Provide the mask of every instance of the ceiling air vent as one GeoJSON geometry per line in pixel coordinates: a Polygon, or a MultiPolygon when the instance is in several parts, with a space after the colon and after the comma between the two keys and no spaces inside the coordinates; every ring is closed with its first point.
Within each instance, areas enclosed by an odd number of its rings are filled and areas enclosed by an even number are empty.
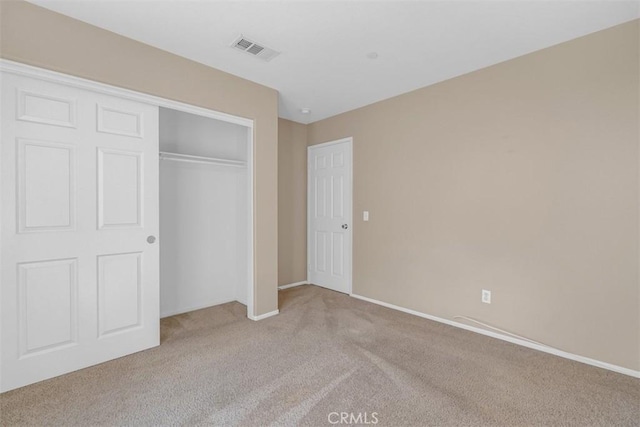
{"type": "Polygon", "coordinates": [[[265,61],[269,61],[281,53],[274,50],[261,45],[254,42],[241,35],[230,45],[235,49],[239,50],[250,55],[261,59],[265,61]]]}

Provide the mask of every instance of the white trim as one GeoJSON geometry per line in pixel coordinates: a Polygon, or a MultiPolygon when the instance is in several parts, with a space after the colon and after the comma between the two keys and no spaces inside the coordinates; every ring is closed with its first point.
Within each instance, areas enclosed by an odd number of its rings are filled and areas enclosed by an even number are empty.
{"type": "Polygon", "coordinates": [[[256,221],[255,214],[255,205],[254,201],[255,197],[254,165],[255,141],[256,141],[254,132],[253,121],[251,121],[251,125],[248,130],[247,134],[248,154],[247,163],[248,173],[247,180],[249,188],[248,195],[248,203],[249,215],[247,219],[248,223],[247,241],[247,257],[248,261],[246,305],[247,309],[247,317],[250,318],[255,315],[255,308],[256,304],[254,299],[255,295],[255,288],[257,280],[255,276],[255,249],[254,245],[255,241],[255,225],[256,221]]]}
{"type": "Polygon", "coordinates": [[[301,281],[293,283],[289,284],[277,286],[279,290],[283,290],[299,286],[309,284],[308,281],[301,281]]]}
{"type": "Polygon", "coordinates": [[[311,230],[310,226],[311,222],[311,211],[310,207],[311,203],[309,196],[311,193],[310,189],[311,181],[310,183],[309,157],[312,150],[339,144],[346,144],[348,150],[350,155],[350,190],[351,198],[350,202],[351,206],[351,217],[348,222],[351,224],[350,245],[348,282],[347,294],[351,295],[353,291],[353,265],[354,219],[354,195],[353,172],[354,157],[353,144],[353,137],[346,137],[341,139],[313,145],[307,147],[307,283],[311,283],[310,278],[310,262],[309,262],[311,250],[311,230]]]}
{"type": "Polygon", "coordinates": [[[160,317],[161,319],[194,311],[208,308],[228,303],[238,301],[234,298],[226,299],[207,303],[194,305],[189,307],[171,311],[166,313],[160,313],[160,317]]]}
{"type": "Polygon", "coordinates": [[[248,159],[247,164],[248,168],[249,196],[249,225],[248,274],[247,315],[250,319],[254,316],[255,277],[254,273],[255,251],[254,245],[255,221],[254,199],[255,195],[254,170],[254,158],[255,146],[254,123],[252,119],[232,115],[213,110],[134,91],[42,68],[0,58],[0,73],[8,73],[90,91],[106,95],[138,102],[154,106],[167,108],[240,125],[248,128],[248,159]]]}
{"type": "Polygon", "coordinates": [[[353,138],[351,137],[348,137],[337,140],[318,144],[311,145],[307,147],[308,152],[312,149],[321,148],[332,145],[343,143],[352,143],[353,138]]]}
{"type": "Polygon", "coordinates": [[[161,107],[169,108],[212,118],[231,123],[237,124],[248,127],[253,127],[253,120],[248,118],[241,117],[167,99],[152,95],[142,93],[61,73],[4,59],[0,59],[0,71],[28,77],[91,91],[161,107]]]}
{"type": "Polygon", "coordinates": [[[578,362],[612,371],[640,379],[640,372],[627,368],[601,361],[578,355],[544,345],[537,344],[517,338],[512,337],[453,321],[413,310],[359,295],[355,294],[351,294],[352,297],[371,303],[441,323],[498,339],[529,348],[547,353],[578,362]]]}
{"type": "Polygon", "coordinates": [[[279,314],[279,310],[275,310],[261,315],[255,316],[248,316],[250,320],[258,321],[274,316],[279,314]]]}

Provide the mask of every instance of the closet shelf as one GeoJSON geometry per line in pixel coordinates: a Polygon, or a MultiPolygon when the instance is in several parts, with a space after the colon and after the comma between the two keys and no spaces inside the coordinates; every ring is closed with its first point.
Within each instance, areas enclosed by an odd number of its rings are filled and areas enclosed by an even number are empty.
{"type": "Polygon", "coordinates": [[[168,160],[184,162],[206,164],[211,164],[223,166],[240,167],[246,167],[247,162],[243,161],[208,157],[175,153],[169,152],[160,152],[160,160],[168,160]]]}

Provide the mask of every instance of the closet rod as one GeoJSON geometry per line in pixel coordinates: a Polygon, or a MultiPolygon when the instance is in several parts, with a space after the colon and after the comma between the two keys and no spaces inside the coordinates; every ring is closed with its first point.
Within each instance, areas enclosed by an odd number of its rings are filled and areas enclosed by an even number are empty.
{"type": "Polygon", "coordinates": [[[225,159],[192,155],[183,154],[167,152],[160,152],[160,159],[193,163],[207,164],[211,164],[223,166],[242,167],[246,167],[246,162],[244,161],[225,159]]]}

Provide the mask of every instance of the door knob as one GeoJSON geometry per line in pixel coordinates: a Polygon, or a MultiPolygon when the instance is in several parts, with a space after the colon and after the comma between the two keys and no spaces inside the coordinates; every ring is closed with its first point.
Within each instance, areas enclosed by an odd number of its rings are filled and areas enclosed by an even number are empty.
{"type": "Polygon", "coordinates": [[[347,224],[344,224],[341,226],[343,230],[344,228],[345,230],[348,229],[348,225],[347,224]]]}
{"type": "Polygon", "coordinates": [[[156,237],[152,235],[147,237],[147,241],[149,244],[153,244],[156,240],[156,237]]]}

